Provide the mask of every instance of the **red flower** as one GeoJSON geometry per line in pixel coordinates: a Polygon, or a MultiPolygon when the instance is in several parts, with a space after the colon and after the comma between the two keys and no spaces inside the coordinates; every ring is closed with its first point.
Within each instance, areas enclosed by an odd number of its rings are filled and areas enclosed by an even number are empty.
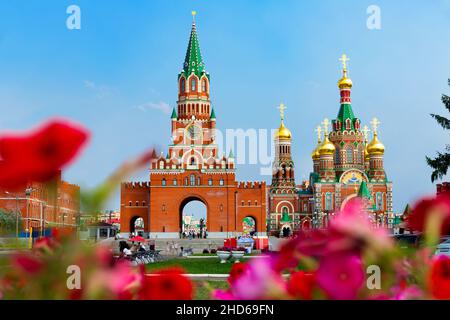
{"type": "Polygon", "coordinates": [[[142,284],[139,294],[139,299],[144,300],[191,300],[193,297],[193,284],[188,278],[183,275],[184,271],[178,268],[173,268],[169,269],[165,269],[143,277],[142,284]]]}
{"type": "Polygon", "coordinates": [[[40,272],[43,268],[44,266],[42,262],[38,259],[34,257],[29,255],[22,254],[20,255],[16,255],[12,257],[12,264],[16,267],[25,272],[30,274],[34,274],[40,272]]]}
{"type": "Polygon", "coordinates": [[[232,266],[228,279],[229,284],[232,284],[241,276],[248,270],[247,265],[244,263],[236,263],[232,266]]]}
{"type": "Polygon", "coordinates": [[[0,186],[6,188],[15,189],[25,186],[29,181],[38,182],[46,182],[50,180],[59,173],[59,171],[73,160],[87,140],[89,135],[87,131],[83,128],[64,120],[54,120],[47,123],[38,129],[21,135],[15,134],[6,135],[0,138],[0,155],[2,160],[0,163],[0,186]]]}
{"type": "Polygon", "coordinates": [[[450,299],[450,258],[440,255],[434,261],[429,274],[429,285],[431,293],[435,299],[450,299]]]}
{"type": "Polygon", "coordinates": [[[445,193],[441,194],[435,198],[424,199],[417,203],[409,217],[407,219],[408,224],[411,229],[418,231],[424,231],[428,219],[433,216],[438,218],[442,220],[441,229],[441,234],[446,234],[450,233],[450,195],[445,193]]]}
{"type": "Polygon", "coordinates": [[[299,298],[305,300],[312,300],[312,293],[316,283],[315,274],[313,273],[306,273],[303,271],[298,271],[300,272],[295,272],[291,274],[291,276],[287,285],[287,290],[290,295],[296,298],[299,298]]]}

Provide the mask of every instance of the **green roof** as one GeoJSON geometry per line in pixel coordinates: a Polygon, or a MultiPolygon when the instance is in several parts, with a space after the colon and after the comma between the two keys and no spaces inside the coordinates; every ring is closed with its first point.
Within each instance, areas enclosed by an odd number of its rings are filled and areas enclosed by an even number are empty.
{"type": "Polygon", "coordinates": [[[214,108],[212,108],[211,115],[210,114],[210,119],[216,119],[216,117],[215,113],[214,108]]]}
{"type": "Polygon", "coordinates": [[[363,181],[360,186],[358,193],[358,197],[363,198],[370,199],[371,197],[370,192],[365,181],[363,181]]]}
{"type": "Polygon", "coordinates": [[[184,63],[182,73],[181,71],[180,76],[183,75],[187,78],[193,73],[197,75],[199,78],[205,73],[205,66],[202,59],[199,42],[197,34],[195,21],[194,23],[193,21],[191,33],[187,50],[184,63]]]}
{"type": "Polygon", "coordinates": [[[357,119],[355,116],[350,103],[342,103],[337,117],[333,122],[334,123],[338,120],[340,121],[341,125],[341,130],[339,131],[343,131],[347,130],[345,124],[347,119],[351,119],[351,130],[355,130],[355,122],[357,119]]]}
{"type": "Polygon", "coordinates": [[[174,107],[172,112],[171,119],[177,119],[178,118],[177,113],[175,107],[174,107]]]}

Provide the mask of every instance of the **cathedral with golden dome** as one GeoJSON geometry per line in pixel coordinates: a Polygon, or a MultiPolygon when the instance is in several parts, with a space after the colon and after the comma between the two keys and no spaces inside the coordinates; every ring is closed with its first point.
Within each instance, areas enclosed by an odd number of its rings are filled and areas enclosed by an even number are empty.
{"type": "Polygon", "coordinates": [[[334,213],[342,209],[352,198],[359,197],[366,201],[370,217],[375,225],[390,227],[393,221],[392,184],[388,179],[384,167],[383,159],[385,148],[380,140],[378,130],[381,121],[375,118],[370,122],[372,129],[372,138],[368,126],[362,126],[360,120],[354,114],[351,102],[351,92],[353,83],[348,74],[347,64],[350,59],[344,54],[340,60],[343,66],[342,71],[342,76],[338,83],[340,94],[340,106],[337,118],[331,121],[326,118],[317,128],[317,145],[311,154],[313,165],[313,171],[310,175],[310,179],[300,185],[296,184],[294,174],[294,163],[291,156],[292,133],[284,126],[284,105],[280,105],[281,119],[281,125],[275,135],[275,156],[273,167],[272,183],[269,188],[269,203],[268,230],[271,235],[288,236],[296,231],[313,227],[317,228],[326,227],[334,213]]]}

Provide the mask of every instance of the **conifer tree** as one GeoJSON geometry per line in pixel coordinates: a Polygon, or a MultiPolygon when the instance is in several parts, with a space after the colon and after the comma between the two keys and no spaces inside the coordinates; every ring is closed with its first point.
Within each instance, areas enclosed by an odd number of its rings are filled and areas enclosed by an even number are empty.
{"type": "MultiPolygon", "coordinates": [[[[431,178],[432,182],[436,181],[436,180],[440,179],[446,175],[449,167],[450,167],[450,145],[446,145],[444,153],[438,152],[437,157],[433,159],[426,156],[426,160],[429,166],[434,170],[432,173],[431,178]]],[[[446,130],[450,130],[450,121],[448,118],[434,114],[430,114],[438,123],[441,126],[446,130]]],[[[443,94],[441,99],[446,109],[450,112],[450,97],[444,94],[443,94]]],[[[448,83],[450,87],[450,78],[448,83]]]]}

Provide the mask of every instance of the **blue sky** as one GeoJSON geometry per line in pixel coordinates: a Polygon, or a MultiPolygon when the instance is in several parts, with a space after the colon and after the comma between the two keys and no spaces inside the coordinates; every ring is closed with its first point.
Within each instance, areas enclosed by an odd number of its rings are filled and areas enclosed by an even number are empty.
{"type": "MultiPolygon", "coordinates": [[[[297,182],[307,178],[312,167],[310,153],[316,142],[314,128],[324,117],[335,118],[339,105],[337,82],[340,76],[339,56],[344,53],[350,56],[350,75],[354,83],[352,96],[354,112],[366,125],[375,115],[381,120],[380,137],[386,147],[385,166],[390,179],[394,182],[394,202],[396,211],[420,195],[433,193],[435,188],[430,181],[431,170],[426,166],[425,156],[443,149],[448,140],[448,134],[436,125],[429,113],[447,114],[440,101],[441,93],[450,93],[447,81],[450,76],[450,1],[362,1],[234,0],[158,1],[140,0],[126,1],[88,0],[56,1],[44,0],[14,1],[0,0],[0,129],[27,129],[54,115],[63,116],[79,121],[92,130],[94,139],[79,161],[65,172],[65,178],[84,187],[94,187],[124,160],[156,144],[166,148],[170,135],[170,119],[165,109],[175,106],[177,90],[176,81],[185,55],[191,24],[191,10],[198,10],[197,23],[202,54],[211,78],[212,99],[220,128],[276,128],[279,123],[277,105],[282,101],[288,106],[286,123],[293,133],[297,182]],[[76,3],[81,9],[81,30],[67,30],[66,25],[66,7],[76,3]],[[366,28],[367,8],[371,3],[381,7],[382,30],[370,30],[366,28]]],[[[259,176],[258,165],[238,166],[238,180],[270,179],[259,176]]],[[[111,208],[120,208],[117,196],[110,203],[111,208]]],[[[145,178],[148,172],[142,172],[137,176],[145,178]]]]}

